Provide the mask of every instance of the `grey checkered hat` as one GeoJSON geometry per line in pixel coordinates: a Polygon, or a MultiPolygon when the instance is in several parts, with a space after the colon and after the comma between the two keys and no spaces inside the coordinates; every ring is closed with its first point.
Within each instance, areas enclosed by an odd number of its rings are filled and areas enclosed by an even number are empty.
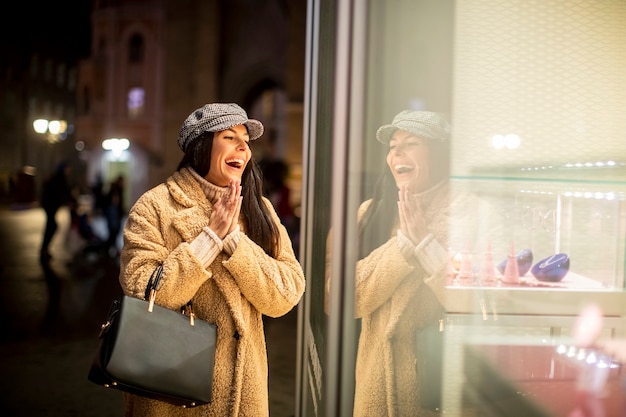
{"type": "Polygon", "coordinates": [[[391,124],[381,126],[377,131],[376,136],[377,140],[384,144],[388,144],[393,134],[397,130],[402,130],[410,132],[421,138],[439,141],[446,144],[450,139],[450,126],[443,114],[434,112],[405,110],[397,114],[393,119],[391,124]]]}
{"type": "Polygon", "coordinates": [[[264,127],[260,121],[248,118],[247,113],[238,105],[234,103],[212,103],[207,104],[191,113],[184,122],[180,130],[178,141],[179,147],[185,152],[190,143],[204,132],[219,132],[238,125],[245,125],[248,130],[250,140],[254,140],[260,137],[264,131],[264,127]]]}

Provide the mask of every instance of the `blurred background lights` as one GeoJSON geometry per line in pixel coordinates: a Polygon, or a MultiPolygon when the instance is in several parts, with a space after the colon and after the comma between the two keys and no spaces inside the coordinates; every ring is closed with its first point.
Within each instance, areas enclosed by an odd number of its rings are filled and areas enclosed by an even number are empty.
{"type": "Polygon", "coordinates": [[[515,149],[519,148],[521,141],[519,135],[515,134],[508,134],[504,135],[500,134],[497,134],[493,136],[491,141],[493,148],[497,149],[501,149],[505,148],[510,149],[515,149]]]}
{"type": "Polygon", "coordinates": [[[125,138],[112,138],[103,140],[102,144],[102,148],[112,152],[114,156],[119,157],[122,153],[124,151],[128,149],[130,144],[129,140],[125,138]]]}
{"type": "Polygon", "coordinates": [[[492,146],[496,149],[502,149],[504,146],[504,136],[499,134],[497,134],[492,137],[492,146]]]}
{"type": "Polygon", "coordinates": [[[37,119],[33,121],[33,128],[35,132],[39,134],[46,135],[48,141],[52,143],[64,140],[67,138],[68,132],[69,130],[73,131],[73,125],[68,130],[68,123],[64,120],[57,120],[37,119]]]}
{"type": "Polygon", "coordinates": [[[38,119],[33,122],[33,127],[36,133],[42,134],[47,132],[49,122],[45,119],[38,119]]]}

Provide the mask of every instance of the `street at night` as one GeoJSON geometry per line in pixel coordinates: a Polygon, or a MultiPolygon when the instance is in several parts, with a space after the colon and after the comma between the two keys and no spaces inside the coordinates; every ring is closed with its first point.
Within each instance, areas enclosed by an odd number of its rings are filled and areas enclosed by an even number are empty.
{"type": "MultiPolygon", "coordinates": [[[[69,212],[63,208],[57,215],[59,228],[52,242],[50,253],[52,257],[47,265],[39,262],[39,252],[45,221],[44,211],[38,207],[15,210],[4,206],[0,211],[0,241],[2,245],[0,260],[0,305],[2,317],[1,328],[0,368],[3,373],[2,385],[3,399],[0,411],[6,417],[60,416],[105,417],[122,416],[121,393],[98,386],[87,380],[87,373],[97,344],[99,327],[105,318],[111,300],[121,294],[118,278],[118,258],[105,256],[73,256],[68,252],[65,237],[69,222],[69,212]]],[[[266,335],[270,368],[270,409],[274,417],[288,417],[293,415],[295,366],[296,310],[281,319],[266,319],[266,335]]]]}

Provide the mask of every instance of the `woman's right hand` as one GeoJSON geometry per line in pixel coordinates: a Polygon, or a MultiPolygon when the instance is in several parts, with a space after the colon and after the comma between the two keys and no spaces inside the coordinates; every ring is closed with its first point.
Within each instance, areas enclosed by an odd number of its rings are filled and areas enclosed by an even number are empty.
{"type": "Polygon", "coordinates": [[[208,227],[215,232],[220,239],[224,239],[228,234],[234,230],[237,225],[243,197],[241,195],[241,185],[240,181],[231,180],[229,187],[229,192],[220,197],[213,206],[213,209],[209,221],[208,227]]]}

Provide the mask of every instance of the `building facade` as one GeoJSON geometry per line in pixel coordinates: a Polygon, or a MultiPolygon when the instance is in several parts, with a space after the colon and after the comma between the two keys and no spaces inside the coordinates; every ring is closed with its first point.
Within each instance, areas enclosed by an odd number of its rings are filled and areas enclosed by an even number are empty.
{"type": "MultiPolygon", "coordinates": [[[[90,1],[85,1],[63,9],[49,2],[35,0],[28,3],[15,3],[13,11],[0,17],[0,51],[2,55],[0,62],[0,200],[5,203],[14,202],[25,208],[36,203],[43,180],[50,174],[61,160],[75,163],[77,155],[74,149],[74,123],[76,107],[77,64],[79,58],[89,51],[88,21],[80,16],[87,17],[91,7],[90,1]],[[34,120],[42,120],[40,134],[34,128],[34,120]],[[46,121],[59,121],[53,123],[50,130],[46,121]]],[[[80,168],[72,174],[80,176],[80,168]]]]}
{"type": "Polygon", "coordinates": [[[291,185],[295,188],[294,201],[298,194],[302,144],[302,128],[306,18],[306,1],[216,1],[121,0],[117,1],[95,1],[92,16],[91,55],[80,62],[77,91],[76,140],[82,148],[82,158],[87,165],[86,181],[93,184],[100,176],[105,183],[120,175],[127,177],[127,200],[131,205],[144,191],[162,181],[175,169],[183,154],[177,147],[178,132],[183,121],[191,111],[209,102],[235,102],[243,106],[252,117],[262,120],[267,132],[255,145],[255,157],[259,160],[266,158],[285,160],[291,168],[291,185]],[[111,149],[106,139],[129,139],[113,143],[129,144],[125,150],[111,149]]]}

